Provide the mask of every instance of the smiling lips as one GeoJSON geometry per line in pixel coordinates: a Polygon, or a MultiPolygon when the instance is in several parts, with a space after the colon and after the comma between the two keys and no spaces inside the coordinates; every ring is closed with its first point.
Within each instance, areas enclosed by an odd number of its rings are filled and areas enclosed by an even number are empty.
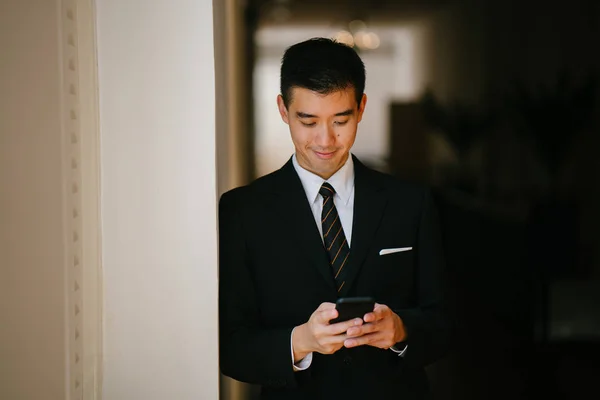
{"type": "Polygon", "coordinates": [[[315,154],[321,159],[328,159],[332,158],[335,153],[335,151],[329,152],[322,152],[314,151],[315,154]]]}

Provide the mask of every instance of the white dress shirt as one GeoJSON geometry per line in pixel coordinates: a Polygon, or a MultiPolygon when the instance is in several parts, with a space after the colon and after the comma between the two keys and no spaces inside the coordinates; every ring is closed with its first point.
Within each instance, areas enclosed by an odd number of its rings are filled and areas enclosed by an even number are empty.
{"type": "Polygon", "coordinates": [[[324,182],[328,182],[335,189],[335,194],[333,199],[349,246],[351,246],[354,200],[354,165],[351,155],[346,162],[336,173],[326,180],[300,166],[297,161],[295,154],[292,160],[295,169],[300,179],[313,213],[314,218],[320,234],[323,235],[321,222],[322,216],[323,198],[319,193],[320,188],[324,182]]]}
{"type": "MultiPolygon", "coordinates": [[[[299,165],[295,153],[292,158],[292,162],[295,170],[299,177],[305,192],[315,220],[315,223],[322,237],[322,231],[321,218],[323,203],[323,199],[319,192],[321,187],[324,182],[328,182],[334,188],[335,192],[333,200],[339,216],[349,247],[351,248],[355,185],[354,165],[352,155],[349,156],[345,164],[327,180],[305,169],[299,165]]],[[[299,371],[307,369],[312,362],[312,353],[309,353],[306,357],[293,365],[295,371],[299,371]]],[[[406,347],[401,352],[393,348],[391,349],[403,357],[406,347]]],[[[292,359],[293,361],[293,348],[291,344],[292,359]]],[[[290,337],[290,344],[292,341],[292,337],[290,337]]]]}

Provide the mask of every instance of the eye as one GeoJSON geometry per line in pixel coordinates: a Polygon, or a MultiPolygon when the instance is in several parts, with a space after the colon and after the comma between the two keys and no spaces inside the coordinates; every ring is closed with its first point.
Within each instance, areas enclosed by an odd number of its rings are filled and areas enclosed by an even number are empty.
{"type": "Polygon", "coordinates": [[[307,123],[303,122],[301,122],[303,126],[308,127],[312,127],[316,126],[316,123],[314,122],[307,123]]]}
{"type": "Polygon", "coordinates": [[[347,124],[348,120],[344,120],[346,121],[334,121],[334,124],[339,126],[343,126],[347,124]]]}

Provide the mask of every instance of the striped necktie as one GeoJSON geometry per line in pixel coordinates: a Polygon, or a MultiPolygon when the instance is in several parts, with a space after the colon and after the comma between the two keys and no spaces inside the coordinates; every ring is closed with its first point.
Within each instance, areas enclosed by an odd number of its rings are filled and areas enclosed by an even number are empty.
{"type": "Polygon", "coordinates": [[[329,183],[324,182],[319,191],[323,198],[323,206],[321,219],[323,236],[325,248],[328,254],[338,292],[342,289],[345,283],[345,273],[344,266],[346,265],[350,250],[347,240],[344,233],[340,218],[334,203],[334,197],[335,191],[329,183]]]}

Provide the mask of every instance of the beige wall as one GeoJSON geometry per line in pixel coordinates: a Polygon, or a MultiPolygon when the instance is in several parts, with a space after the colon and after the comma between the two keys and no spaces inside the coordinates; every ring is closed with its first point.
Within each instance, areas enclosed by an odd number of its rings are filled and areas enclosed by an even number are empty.
{"type": "Polygon", "coordinates": [[[65,399],[67,392],[67,336],[65,287],[66,281],[66,264],[63,183],[61,120],[61,70],[59,8],[58,1],[34,0],[3,0],[0,4],[0,46],[2,53],[0,66],[0,398],[13,400],[28,399],[65,399]]]}
{"type": "Polygon", "coordinates": [[[103,0],[97,2],[97,23],[100,101],[102,198],[102,236],[104,283],[104,362],[103,395],[108,400],[218,399],[217,244],[216,221],[215,94],[212,0],[182,0],[103,0]]]}

